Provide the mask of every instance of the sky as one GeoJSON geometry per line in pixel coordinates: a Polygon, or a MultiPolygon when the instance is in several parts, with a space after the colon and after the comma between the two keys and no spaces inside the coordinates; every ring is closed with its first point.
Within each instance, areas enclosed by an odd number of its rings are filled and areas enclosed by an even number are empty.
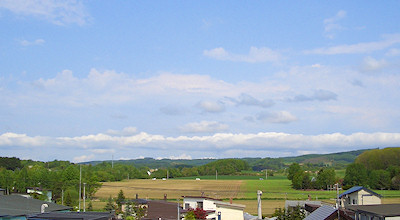
{"type": "Polygon", "coordinates": [[[212,158],[279,157],[400,146],[400,21],[400,1],[247,1],[114,1],[0,0],[0,156],[15,157],[42,161],[65,160],[76,162],[118,159],[133,159],[145,157],[179,159],[212,158]]]}

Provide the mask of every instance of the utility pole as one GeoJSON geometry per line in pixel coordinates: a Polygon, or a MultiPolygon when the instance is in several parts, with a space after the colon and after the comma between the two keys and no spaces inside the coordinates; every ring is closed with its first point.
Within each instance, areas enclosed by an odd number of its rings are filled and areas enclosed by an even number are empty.
{"type": "Polygon", "coordinates": [[[81,163],[80,165],[80,171],[79,186],[79,207],[78,211],[80,211],[81,207],[81,182],[82,174],[81,163]]]}
{"type": "Polygon", "coordinates": [[[216,181],[218,177],[218,173],[216,169],[216,181]]]}
{"type": "Polygon", "coordinates": [[[337,193],[337,208],[338,220],[340,220],[340,211],[339,196],[339,183],[334,184],[336,185],[337,193]]]}
{"type": "Polygon", "coordinates": [[[62,201],[62,205],[64,205],[64,189],[62,189],[62,199],[61,197],[62,201]]]}
{"type": "Polygon", "coordinates": [[[180,206],[179,201],[178,199],[177,208],[177,215],[178,213],[177,219],[180,220],[180,206]]]}
{"type": "Polygon", "coordinates": [[[86,201],[85,191],[86,183],[83,183],[84,187],[83,188],[83,211],[86,212],[86,206],[85,203],[86,205],[85,201],[86,203],[85,199],[86,201]]]}
{"type": "Polygon", "coordinates": [[[113,154],[112,156],[112,169],[113,167],[113,154]]]}
{"type": "Polygon", "coordinates": [[[258,190],[257,193],[258,209],[258,219],[262,219],[262,214],[261,203],[261,199],[262,191],[258,190]]]}
{"type": "Polygon", "coordinates": [[[266,168],[266,181],[268,178],[268,170],[266,168]]]}

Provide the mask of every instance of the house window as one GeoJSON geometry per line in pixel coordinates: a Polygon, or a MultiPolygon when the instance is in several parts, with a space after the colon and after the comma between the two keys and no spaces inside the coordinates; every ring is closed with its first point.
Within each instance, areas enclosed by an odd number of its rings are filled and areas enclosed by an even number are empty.
{"type": "Polygon", "coordinates": [[[185,209],[189,209],[190,208],[190,204],[189,203],[185,203],[185,209]]]}
{"type": "Polygon", "coordinates": [[[357,204],[357,200],[353,199],[353,205],[356,204],[357,204]]]}
{"type": "Polygon", "coordinates": [[[202,209],[203,209],[203,202],[197,202],[197,208],[202,209]]]}

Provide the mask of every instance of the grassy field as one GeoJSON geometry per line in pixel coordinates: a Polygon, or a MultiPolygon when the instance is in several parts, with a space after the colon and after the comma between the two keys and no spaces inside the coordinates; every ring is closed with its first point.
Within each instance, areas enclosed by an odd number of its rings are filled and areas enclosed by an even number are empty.
{"type": "MultiPolygon", "coordinates": [[[[284,176],[276,176],[270,177],[266,180],[261,180],[256,176],[219,176],[216,181],[214,176],[201,176],[199,180],[195,180],[195,177],[180,179],[156,180],[145,179],[124,181],[120,182],[105,182],[95,195],[99,199],[93,202],[94,209],[101,209],[105,204],[105,200],[110,196],[115,198],[121,189],[127,198],[134,198],[137,193],[140,198],[155,199],[162,199],[166,193],[169,201],[178,202],[182,202],[182,196],[200,196],[202,195],[227,201],[232,197],[235,203],[246,205],[245,211],[256,215],[257,199],[257,190],[263,191],[262,200],[262,204],[263,213],[268,214],[272,214],[276,208],[283,207],[285,199],[292,200],[305,200],[309,196],[314,200],[321,200],[332,203],[336,195],[336,191],[311,190],[295,190],[291,188],[291,182],[284,176]]],[[[400,203],[400,190],[377,190],[376,192],[383,195],[382,203],[400,203]]]]}

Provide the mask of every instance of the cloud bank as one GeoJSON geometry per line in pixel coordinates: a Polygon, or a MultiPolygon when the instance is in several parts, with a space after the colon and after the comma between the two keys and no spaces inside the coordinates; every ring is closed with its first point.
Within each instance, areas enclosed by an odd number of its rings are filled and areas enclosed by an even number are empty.
{"type": "MultiPolygon", "coordinates": [[[[181,136],[175,137],[151,134],[140,132],[138,134],[129,136],[121,136],[102,134],[102,133],[90,135],[73,137],[47,137],[39,136],[31,137],[24,134],[6,133],[0,135],[0,148],[4,149],[12,147],[28,148],[34,150],[60,150],[71,147],[87,153],[88,156],[84,156],[70,152],[64,152],[61,158],[77,161],[86,161],[92,159],[97,154],[121,152],[127,157],[133,158],[138,157],[137,153],[139,149],[142,153],[150,150],[157,154],[155,149],[159,149],[160,153],[166,146],[169,151],[179,152],[183,151],[190,152],[178,158],[190,158],[202,152],[206,151],[213,155],[219,155],[220,158],[230,156],[229,152],[236,151],[265,151],[274,152],[273,155],[281,155],[285,152],[290,152],[295,155],[305,151],[320,152],[325,152],[327,148],[334,152],[356,149],[372,148],[378,146],[397,146],[400,141],[400,133],[355,133],[347,135],[338,133],[315,135],[292,134],[279,132],[239,133],[218,133],[207,136],[181,136]],[[99,150],[98,147],[100,146],[106,146],[99,150]]],[[[213,123],[206,122],[197,124],[198,125],[205,124],[205,127],[213,123]]],[[[256,154],[252,156],[260,156],[256,154]]]]}

